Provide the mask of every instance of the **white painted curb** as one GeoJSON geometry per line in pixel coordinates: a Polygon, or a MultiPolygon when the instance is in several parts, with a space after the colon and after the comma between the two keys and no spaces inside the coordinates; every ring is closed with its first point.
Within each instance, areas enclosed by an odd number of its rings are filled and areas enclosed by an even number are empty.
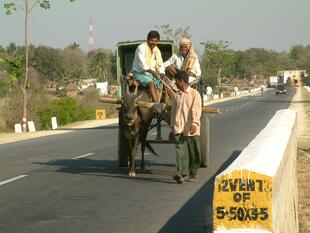
{"type": "Polygon", "coordinates": [[[298,203],[296,169],[296,153],[297,149],[296,126],[297,113],[294,110],[287,109],[278,111],[263,130],[255,137],[230,166],[216,177],[214,187],[214,198],[213,202],[214,210],[214,233],[243,232],[270,232],[293,233],[298,232],[298,203]]]}

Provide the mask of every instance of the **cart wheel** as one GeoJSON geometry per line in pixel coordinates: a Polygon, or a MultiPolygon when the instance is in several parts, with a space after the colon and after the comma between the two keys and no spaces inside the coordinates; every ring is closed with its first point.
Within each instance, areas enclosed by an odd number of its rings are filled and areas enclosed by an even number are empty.
{"type": "Polygon", "coordinates": [[[200,167],[208,167],[209,163],[209,157],[210,139],[210,122],[208,117],[207,114],[203,113],[201,119],[200,141],[201,147],[200,145],[201,153],[201,162],[200,167]]]}
{"type": "Polygon", "coordinates": [[[119,125],[118,134],[118,158],[119,166],[122,167],[128,167],[128,161],[129,163],[128,157],[129,159],[128,152],[128,143],[126,139],[121,132],[121,129],[119,125]]]}

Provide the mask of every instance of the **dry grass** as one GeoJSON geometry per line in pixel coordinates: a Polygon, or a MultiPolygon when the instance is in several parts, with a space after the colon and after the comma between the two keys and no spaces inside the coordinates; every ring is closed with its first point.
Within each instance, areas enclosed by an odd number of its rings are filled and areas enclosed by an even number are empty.
{"type": "Polygon", "coordinates": [[[310,231],[310,185],[309,181],[310,173],[310,148],[306,150],[298,148],[298,159],[297,157],[298,164],[297,168],[298,178],[298,184],[299,206],[299,232],[302,233],[309,233],[310,231]]]}
{"type": "Polygon", "coordinates": [[[303,114],[302,124],[298,139],[297,164],[298,187],[299,203],[299,214],[298,212],[299,220],[299,233],[310,233],[310,184],[309,180],[310,174],[310,138],[309,140],[310,134],[310,93],[303,88],[301,91],[301,99],[304,101],[301,101],[302,110],[303,114]]]}

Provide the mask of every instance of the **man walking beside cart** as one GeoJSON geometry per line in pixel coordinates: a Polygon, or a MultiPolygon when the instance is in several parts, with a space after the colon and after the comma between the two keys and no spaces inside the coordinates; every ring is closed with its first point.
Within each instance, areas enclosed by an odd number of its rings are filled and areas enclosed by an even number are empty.
{"type": "Polygon", "coordinates": [[[176,175],[172,177],[178,183],[183,183],[185,177],[189,175],[189,181],[195,181],[198,169],[200,166],[200,120],[202,111],[201,98],[199,92],[190,86],[188,82],[188,74],[184,71],[178,71],[174,76],[176,84],[179,90],[172,96],[171,113],[171,134],[174,138],[176,149],[176,175]]]}

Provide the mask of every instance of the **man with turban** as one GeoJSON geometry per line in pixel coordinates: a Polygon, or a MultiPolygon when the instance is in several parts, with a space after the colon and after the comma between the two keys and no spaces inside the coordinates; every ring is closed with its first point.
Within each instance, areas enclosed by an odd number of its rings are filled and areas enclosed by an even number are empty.
{"type": "Polygon", "coordinates": [[[179,54],[173,54],[164,64],[164,66],[166,70],[166,74],[172,76],[174,76],[177,72],[177,70],[181,70],[186,72],[189,77],[189,80],[188,80],[190,84],[195,83],[199,80],[201,73],[200,65],[198,60],[198,56],[194,50],[192,43],[189,39],[184,37],[180,40],[179,45],[179,54]]]}

